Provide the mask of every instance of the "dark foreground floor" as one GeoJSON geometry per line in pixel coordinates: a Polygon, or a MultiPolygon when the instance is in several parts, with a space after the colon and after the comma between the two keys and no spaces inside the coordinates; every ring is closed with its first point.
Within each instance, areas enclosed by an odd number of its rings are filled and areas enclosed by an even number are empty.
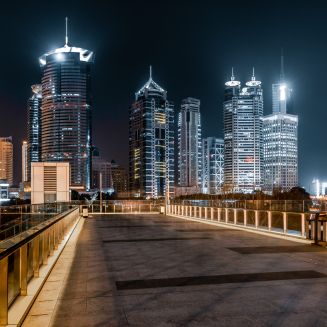
{"type": "Polygon", "coordinates": [[[25,326],[147,326],[327,326],[327,251],[320,248],[265,236],[157,215],[109,215],[92,217],[85,220],[80,232],[63,253],[25,322],[25,326]]]}

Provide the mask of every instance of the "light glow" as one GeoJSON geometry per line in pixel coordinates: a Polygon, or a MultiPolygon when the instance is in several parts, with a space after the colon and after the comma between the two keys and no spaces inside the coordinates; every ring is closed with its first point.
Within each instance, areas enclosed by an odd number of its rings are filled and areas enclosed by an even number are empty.
{"type": "Polygon", "coordinates": [[[287,86],[284,84],[283,83],[280,87],[280,101],[286,101],[286,92],[287,86]]]}

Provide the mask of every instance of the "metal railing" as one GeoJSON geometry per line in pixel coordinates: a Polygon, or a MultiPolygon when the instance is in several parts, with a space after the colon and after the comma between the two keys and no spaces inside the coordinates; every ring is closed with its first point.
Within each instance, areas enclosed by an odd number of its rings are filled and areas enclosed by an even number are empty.
{"type": "Polygon", "coordinates": [[[146,201],[134,200],[136,201],[124,200],[118,201],[114,201],[104,201],[100,205],[99,201],[91,204],[87,204],[81,205],[81,208],[88,208],[89,213],[102,214],[122,214],[120,213],[128,214],[157,213],[161,212],[161,209],[165,204],[157,200],[157,202],[153,201],[146,201]]]}
{"type": "Polygon", "coordinates": [[[8,238],[13,237],[41,223],[58,214],[66,211],[72,208],[74,206],[69,203],[51,203],[53,204],[31,205],[16,206],[0,207],[0,242],[8,238]]]}
{"type": "Polygon", "coordinates": [[[318,200],[248,200],[226,199],[202,200],[181,200],[178,199],[174,200],[173,199],[171,204],[181,205],[185,205],[203,207],[237,208],[255,210],[267,210],[271,211],[292,212],[308,212],[313,209],[319,211],[327,211],[327,202],[318,200]]]}
{"type": "Polygon", "coordinates": [[[39,277],[39,270],[41,266],[48,264],[48,257],[52,256],[72,226],[79,219],[79,212],[78,205],[74,207],[45,220],[33,227],[15,237],[0,242],[0,325],[8,325],[8,310],[18,296],[26,296],[29,282],[32,278],[39,277]]]}
{"type": "Polygon", "coordinates": [[[312,213],[263,210],[236,208],[230,208],[210,207],[178,205],[174,204],[167,207],[167,213],[169,214],[186,217],[232,225],[246,229],[254,229],[266,232],[281,234],[303,238],[307,238],[309,234],[309,228],[308,219],[312,213]]]}

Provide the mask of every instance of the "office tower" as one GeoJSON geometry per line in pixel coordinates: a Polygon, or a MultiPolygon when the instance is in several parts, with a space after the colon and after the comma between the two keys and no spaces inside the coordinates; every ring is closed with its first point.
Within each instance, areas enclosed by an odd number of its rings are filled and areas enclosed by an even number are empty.
{"type": "Polygon", "coordinates": [[[203,159],[202,192],[208,194],[220,194],[222,191],[224,179],[224,143],[223,139],[218,138],[214,137],[208,137],[203,139],[203,143],[202,147],[203,151],[203,159]]]}
{"type": "Polygon", "coordinates": [[[179,186],[184,187],[201,187],[202,163],[202,150],[201,127],[200,104],[200,100],[189,97],[182,101],[178,119],[178,170],[179,186]]]}
{"type": "Polygon", "coordinates": [[[291,90],[284,77],[283,54],[281,60],[281,75],[279,83],[273,84],[273,114],[263,117],[263,131],[264,153],[264,190],[269,193],[275,191],[287,191],[298,185],[298,116],[289,114],[288,111],[290,108],[290,98],[291,90]]]}
{"type": "Polygon", "coordinates": [[[28,163],[27,159],[28,155],[28,145],[27,141],[23,141],[22,146],[22,182],[24,182],[28,181],[28,163]]]}
{"type": "Polygon", "coordinates": [[[231,80],[225,83],[224,104],[223,103],[224,117],[224,141],[225,145],[224,152],[224,192],[233,192],[250,193],[256,190],[260,190],[262,186],[263,151],[262,134],[263,98],[263,92],[261,86],[261,82],[256,80],[253,69],[253,74],[251,80],[246,83],[246,87],[241,88],[241,83],[236,81],[232,70],[231,80]]]}
{"type": "Polygon", "coordinates": [[[31,86],[32,92],[31,96],[27,102],[27,172],[26,181],[30,181],[31,163],[34,162],[41,162],[41,115],[42,93],[42,88],[41,84],[36,84],[31,86]]]}
{"type": "Polygon", "coordinates": [[[0,137],[0,180],[6,181],[9,185],[9,186],[13,184],[13,148],[12,137],[0,137]]]}
{"type": "Polygon", "coordinates": [[[112,184],[115,193],[119,194],[126,193],[128,190],[128,175],[126,169],[113,161],[111,161],[112,184]]]}
{"type": "Polygon", "coordinates": [[[135,95],[135,101],[131,106],[129,110],[129,183],[131,195],[148,198],[155,198],[174,195],[174,114],[173,103],[167,100],[167,92],[152,80],[151,66],[149,79],[146,83],[135,95]]]}
{"type": "Polygon", "coordinates": [[[92,51],[72,46],[68,43],[67,30],[67,20],[66,23],[66,41],[64,46],[53,50],[45,54],[39,58],[40,64],[42,71],[42,116],[41,120],[42,128],[42,142],[41,147],[42,161],[47,162],[70,162],[71,186],[76,189],[89,189],[91,184],[91,154],[92,140],[91,121],[92,105],[91,82],[91,67],[94,61],[94,55],[92,51]]]}
{"type": "Polygon", "coordinates": [[[100,187],[100,175],[101,173],[102,181],[102,189],[106,191],[110,191],[113,192],[113,185],[111,167],[111,162],[100,157],[101,156],[93,155],[92,162],[92,188],[95,189],[99,189],[100,187]]]}

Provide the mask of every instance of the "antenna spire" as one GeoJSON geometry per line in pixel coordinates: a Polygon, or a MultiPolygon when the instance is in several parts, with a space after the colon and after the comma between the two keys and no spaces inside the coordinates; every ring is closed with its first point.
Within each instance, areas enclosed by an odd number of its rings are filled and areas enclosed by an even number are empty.
{"type": "Polygon", "coordinates": [[[152,79],[152,65],[150,65],[149,68],[149,78],[152,79]]]}
{"type": "Polygon", "coordinates": [[[235,79],[234,73],[234,69],[232,66],[232,70],[231,81],[234,81],[235,79]]]}
{"type": "Polygon", "coordinates": [[[66,17],[65,20],[66,33],[65,34],[65,46],[68,46],[68,17],[66,17]]]}
{"type": "Polygon", "coordinates": [[[252,79],[251,77],[252,81],[255,81],[255,69],[253,66],[252,73],[252,79]]]}
{"type": "Polygon", "coordinates": [[[281,66],[280,77],[281,81],[283,81],[285,76],[284,75],[284,52],[282,47],[281,50],[281,66]]]}

